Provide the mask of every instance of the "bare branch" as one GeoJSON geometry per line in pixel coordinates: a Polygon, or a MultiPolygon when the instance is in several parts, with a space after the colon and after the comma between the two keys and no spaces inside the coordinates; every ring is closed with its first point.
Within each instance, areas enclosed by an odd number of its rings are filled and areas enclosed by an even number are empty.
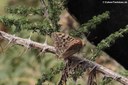
{"type": "MultiPolygon", "coordinates": [[[[29,45],[29,48],[34,48],[42,50],[45,49],[46,52],[56,53],[56,51],[55,47],[45,44],[38,43],[28,39],[25,39],[11,35],[2,31],[0,31],[0,38],[10,41],[15,44],[22,45],[20,46],[28,47],[29,45]]],[[[82,61],[82,63],[83,67],[87,68],[87,65],[89,69],[90,68],[96,67],[96,71],[97,70],[103,74],[108,76],[109,77],[110,77],[115,80],[125,85],[128,85],[128,78],[125,78],[125,77],[118,74],[104,67],[103,66],[89,60],[80,58],[78,57],[73,56],[69,58],[71,61],[75,62],[76,60],[81,61],[82,61]]]]}
{"type": "Polygon", "coordinates": [[[128,78],[125,77],[120,75],[121,74],[118,74],[112,71],[105,67],[94,62],[87,59],[83,59],[78,57],[79,56],[73,56],[68,59],[71,59],[69,60],[73,62],[74,60],[74,62],[78,61],[82,61],[81,65],[84,65],[81,67],[88,68],[94,68],[95,67],[97,71],[98,71],[104,75],[113,79],[123,84],[124,85],[128,85],[128,78]]]}
{"type": "Polygon", "coordinates": [[[15,44],[17,44],[23,46],[27,48],[35,48],[41,50],[45,49],[46,53],[47,52],[55,53],[56,51],[56,49],[52,46],[47,45],[46,43],[42,44],[37,42],[35,42],[29,39],[25,39],[18,37],[15,36],[4,32],[2,31],[0,31],[0,38],[3,39],[7,40],[12,43],[15,44]]]}

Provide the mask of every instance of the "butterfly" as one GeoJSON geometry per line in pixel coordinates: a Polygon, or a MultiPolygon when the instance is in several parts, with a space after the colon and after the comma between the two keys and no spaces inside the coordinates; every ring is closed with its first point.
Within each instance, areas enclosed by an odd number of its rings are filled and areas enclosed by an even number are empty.
{"type": "Polygon", "coordinates": [[[73,36],[70,36],[67,34],[59,32],[54,32],[53,34],[52,32],[51,38],[53,39],[54,45],[56,49],[56,55],[60,57],[58,58],[65,58],[63,59],[67,58],[80,51],[80,50],[83,46],[83,43],[81,39],[72,37],[73,36]]]}

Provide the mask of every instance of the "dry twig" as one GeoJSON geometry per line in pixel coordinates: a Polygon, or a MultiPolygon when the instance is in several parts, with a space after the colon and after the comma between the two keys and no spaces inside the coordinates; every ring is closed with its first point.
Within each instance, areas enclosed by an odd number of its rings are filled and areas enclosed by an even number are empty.
{"type": "MultiPolygon", "coordinates": [[[[56,51],[55,47],[45,44],[38,43],[28,39],[25,39],[11,35],[2,31],[0,31],[0,38],[4,39],[5,40],[11,41],[11,43],[20,45],[26,47],[30,46],[28,47],[31,48],[35,48],[41,50],[45,49],[46,52],[50,52],[55,54],[56,52],[56,51]]],[[[77,56],[73,56],[69,58],[72,62],[78,60],[78,61],[82,61],[81,63],[83,64],[80,64],[84,66],[82,67],[88,68],[86,67],[91,68],[96,67],[96,70],[103,74],[108,76],[117,81],[123,84],[124,85],[128,85],[128,78],[127,78],[116,73],[104,67],[103,66],[89,60],[80,58],[77,56]]]]}

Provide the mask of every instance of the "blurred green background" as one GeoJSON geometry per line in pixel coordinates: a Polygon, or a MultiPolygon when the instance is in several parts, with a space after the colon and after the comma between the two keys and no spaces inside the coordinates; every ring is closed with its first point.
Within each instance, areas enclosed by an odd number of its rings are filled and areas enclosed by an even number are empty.
{"type": "MultiPolygon", "coordinates": [[[[28,49],[24,47],[7,42],[9,41],[0,40],[0,85],[35,85],[40,78],[41,78],[43,73],[47,73],[48,72],[50,68],[56,67],[58,64],[59,66],[62,61],[61,60],[56,58],[54,54],[48,53],[42,53],[39,57],[40,51],[41,50],[33,49],[28,49]]],[[[7,14],[5,9],[8,7],[15,7],[19,6],[32,7],[37,7],[41,8],[41,4],[39,0],[0,0],[0,16],[8,16],[17,18],[21,16],[15,15],[7,14]]],[[[10,29],[5,26],[4,27],[1,23],[0,25],[0,29],[5,28],[6,28],[8,33],[13,34],[14,34],[19,37],[28,39],[30,36],[31,35],[31,40],[41,43],[43,43],[45,40],[46,38],[47,37],[37,33],[33,33],[31,31],[25,30],[23,30],[19,32],[14,32],[13,29],[10,29]],[[32,33],[32,35],[30,34],[32,33]]],[[[58,81],[59,81],[61,72],[59,74],[55,75],[54,76],[51,81],[47,81],[43,84],[41,85],[57,85],[58,81]]],[[[86,84],[85,80],[87,80],[87,76],[84,75],[78,79],[77,85],[86,85],[85,82],[86,84]]],[[[30,16],[27,18],[34,20],[39,20],[43,19],[43,17],[35,15],[34,16],[30,16]]],[[[88,48],[88,49],[84,55],[89,56],[92,47],[89,46],[91,46],[90,44],[85,47],[88,48]],[[89,49],[90,47],[90,51],[89,49]]],[[[67,84],[68,85],[75,85],[73,82],[73,80],[69,78],[67,84]]],[[[50,38],[48,36],[48,44],[52,45],[52,42],[50,38]]],[[[109,85],[113,85],[115,84],[111,84],[109,85]]]]}
{"type": "MultiPolygon", "coordinates": [[[[29,49],[26,51],[27,48],[24,48],[24,47],[12,44],[7,44],[10,42],[1,40],[0,43],[0,79],[0,85],[34,85],[36,84],[38,79],[42,76],[42,74],[48,71],[49,69],[50,68],[55,66],[62,61],[56,59],[55,56],[55,55],[48,53],[42,54],[41,56],[37,56],[40,54],[40,51],[36,49],[29,49]]],[[[40,2],[37,0],[0,0],[0,16],[6,16],[7,14],[5,10],[6,7],[17,6],[21,6],[19,5],[25,6],[23,5],[30,7],[28,6],[35,7],[40,7],[40,2]]],[[[45,39],[45,36],[43,36],[40,34],[36,33],[32,33],[31,41],[32,40],[36,41],[42,43],[43,43],[45,39]]],[[[31,31],[25,30],[22,31],[14,34],[17,36],[24,38],[29,38],[31,31]]],[[[59,77],[56,76],[56,78],[54,78],[53,83],[50,83],[50,85],[54,85],[58,81],[59,77]]],[[[8,32],[13,34],[13,32],[10,32],[14,29],[8,30],[10,28],[7,28],[8,32]]],[[[36,17],[38,20],[38,16],[33,16],[36,17]]],[[[8,15],[11,16],[15,16],[13,15],[8,15]]],[[[45,85],[48,85],[48,83],[46,82],[47,84],[45,85]]],[[[2,25],[1,28],[3,27],[2,25]]],[[[50,41],[49,44],[51,43],[50,41]]]]}

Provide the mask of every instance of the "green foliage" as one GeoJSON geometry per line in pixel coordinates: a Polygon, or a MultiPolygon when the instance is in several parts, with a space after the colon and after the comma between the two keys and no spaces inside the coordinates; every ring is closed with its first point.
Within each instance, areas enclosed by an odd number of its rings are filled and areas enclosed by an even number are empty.
{"type": "Polygon", "coordinates": [[[55,0],[57,1],[53,0],[48,0],[47,3],[48,3],[47,6],[49,17],[50,21],[51,19],[52,25],[53,27],[58,28],[57,21],[58,23],[60,13],[62,9],[64,9],[63,5],[65,1],[66,0],[55,0]]]}
{"type": "Polygon", "coordinates": [[[26,18],[22,18],[10,17],[4,16],[0,16],[0,20],[3,24],[9,28],[13,28],[11,29],[15,28],[15,32],[21,31],[23,23],[24,24],[30,24],[30,23],[26,18]]]}
{"type": "Polygon", "coordinates": [[[116,33],[113,33],[106,38],[101,41],[97,46],[93,54],[92,58],[94,61],[96,57],[100,54],[101,50],[103,50],[110,47],[111,45],[115,43],[117,39],[124,37],[125,34],[128,33],[128,28],[127,25],[125,29],[119,29],[121,30],[114,32],[116,33]]]}
{"type": "Polygon", "coordinates": [[[112,85],[112,79],[107,77],[105,77],[100,83],[100,85],[112,85]]]}
{"type": "Polygon", "coordinates": [[[52,81],[55,75],[56,75],[61,72],[64,68],[64,64],[63,63],[59,64],[59,65],[54,67],[50,69],[45,73],[44,73],[40,79],[38,81],[36,85],[42,85],[43,82],[48,81],[52,81]]]}
{"type": "Polygon", "coordinates": [[[60,13],[62,9],[64,9],[63,5],[64,1],[65,0],[59,0],[53,1],[55,0],[51,1],[53,0],[48,1],[44,0],[46,1],[43,1],[42,5],[44,5],[43,8],[36,8],[23,6],[15,7],[10,7],[6,9],[7,12],[12,14],[16,14],[21,16],[23,16],[17,19],[16,20],[16,16],[13,15],[11,18],[6,16],[2,16],[0,17],[0,21],[6,25],[7,27],[12,29],[16,32],[18,32],[22,30],[28,29],[29,30],[33,30],[34,32],[38,32],[44,35],[48,34],[48,35],[52,33],[53,32],[58,31],[59,27],[57,23],[58,22],[60,13]],[[29,17],[33,17],[37,15],[43,18],[42,19],[41,21],[37,20],[37,21],[34,19],[29,19],[29,17]]]}
{"type": "Polygon", "coordinates": [[[97,25],[98,25],[104,21],[108,19],[109,19],[109,12],[107,11],[97,16],[95,16],[90,20],[86,23],[80,26],[81,27],[77,30],[73,30],[73,32],[71,32],[72,37],[73,36],[77,36],[77,37],[82,35],[83,33],[87,33],[93,29],[95,29],[97,25]]]}
{"type": "MultiPolygon", "coordinates": [[[[34,82],[34,83],[37,82],[37,85],[41,85],[46,81],[52,82],[55,83],[59,80],[54,80],[55,76],[61,72],[63,70],[64,66],[61,62],[61,61],[54,58],[52,54],[46,54],[44,58],[44,56],[39,57],[38,55],[39,53],[37,50],[33,49],[28,49],[26,53],[26,49],[16,45],[9,44],[9,47],[5,49],[7,42],[3,42],[1,45],[0,64],[0,85],[29,85],[34,82]],[[39,75],[43,74],[42,75],[42,76],[39,75]]],[[[6,12],[10,13],[9,15],[1,16],[0,17],[0,22],[1,22],[9,29],[14,32],[12,33],[18,33],[18,36],[22,37],[26,37],[27,35],[27,39],[30,35],[28,34],[32,31],[39,34],[33,34],[33,38],[32,39],[38,42],[44,42],[44,35],[49,35],[53,32],[59,31],[59,27],[57,23],[59,19],[60,12],[64,9],[63,4],[64,6],[66,0],[42,0],[42,3],[40,3],[42,7],[43,8],[35,7],[37,8],[24,6],[12,7],[8,7],[6,11],[6,12]]],[[[80,26],[79,30],[75,30],[70,33],[73,36],[78,36],[80,37],[83,33],[87,33],[93,29],[95,29],[97,25],[101,23],[105,20],[109,19],[109,13],[107,10],[106,12],[100,15],[94,17],[86,23],[80,26]]],[[[127,29],[121,29],[118,31],[112,34],[105,39],[103,40],[99,43],[94,51],[92,58],[93,60],[100,54],[101,50],[102,50],[109,47],[116,42],[117,39],[123,37],[124,34],[128,32],[128,27],[125,28],[127,29]]],[[[83,75],[83,69],[77,68],[72,72],[71,77],[75,78],[80,76],[83,75]]],[[[101,85],[103,85],[107,82],[105,81],[106,82],[101,85]]]]}
{"type": "Polygon", "coordinates": [[[122,75],[128,77],[128,70],[121,70],[120,73],[122,75]]]}
{"type": "Polygon", "coordinates": [[[20,6],[19,7],[15,7],[7,8],[6,10],[8,13],[22,15],[22,16],[35,15],[40,15],[40,16],[44,15],[45,10],[41,8],[30,7],[20,6]]]}

